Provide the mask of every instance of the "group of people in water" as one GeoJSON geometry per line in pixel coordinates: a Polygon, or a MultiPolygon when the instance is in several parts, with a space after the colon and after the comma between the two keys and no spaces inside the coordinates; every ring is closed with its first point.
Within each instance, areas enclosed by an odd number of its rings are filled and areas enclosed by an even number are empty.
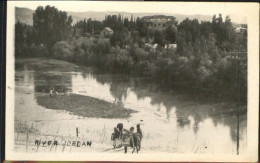
{"type": "Polygon", "coordinates": [[[114,142],[113,144],[114,148],[118,148],[124,146],[125,148],[125,153],[127,153],[127,147],[132,147],[133,149],[133,151],[132,154],[135,150],[136,148],[137,152],[141,149],[141,143],[143,135],[142,130],[139,123],[136,126],[136,132],[134,132],[134,127],[130,127],[130,129],[128,130],[123,128],[123,124],[118,122],[117,127],[114,128],[114,132],[112,135],[112,139],[114,142]],[[118,143],[119,142],[121,143],[118,143]]]}
{"type": "MultiPolygon", "coordinates": [[[[124,146],[125,152],[126,154],[127,152],[127,147],[132,147],[133,149],[132,153],[136,150],[138,154],[138,152],[141,148],[141,143],[143,135],[142,130],[139,123],[136,126],[136,132],[134,132],[134,127],[130,127],[130,129],[128,130],[123,128],[123,123],[118,123],[116,127],[114,127],[114,131],[112,134],[111,140],[115,141],[113,143],[114,148],[119,148],[123,146],[124,146]]],[[[58,94],[58,92],[53,89],[55,88],[51,88],[49,93],[50,97],[51,98],[58,94]]]]}

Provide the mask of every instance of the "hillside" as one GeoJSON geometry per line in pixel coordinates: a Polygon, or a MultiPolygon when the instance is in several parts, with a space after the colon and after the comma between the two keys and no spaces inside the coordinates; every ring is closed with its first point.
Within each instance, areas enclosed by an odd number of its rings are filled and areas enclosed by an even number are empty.
{"type": "Polygon", "coordinates": [[[15,22],[19,21],[29,25],[32,25],[33,23],[33,13],[34,11],[30,9],[26,8],[22,8],[16,7],[15,10],[15,22]]]}
{"type": "MultiPolygon", "coordinates": [[[[85,19],[83,18],[89,19],[89,18],[97,20],[104,20],[106,14],[107,15],[116,15],[120,14],[124,17],[128,17],[130,19],[133,14],[133,16],[134,18],[147,16],[156,15],[161,15],[161,13],[137,13],[119,12],[110,11],[106,12],[98,12],[91,11],[87,12],[68,12],[68,14],[72,16],[74,20],[74,22],[81,20],[85,19]]],[[[213,16],[207,15],[184,15],[180,14],[164,13],[164,15],[170,16],[174,16],[178,22],[180,22],[187,18],[192,19],[196,18],[200,21],[211,21],[212,17],[213,16]]]]}
{"type": "MultiPolygon", "coordinates": [[[[105,16],[108,15],[116,15],[120,14],[124,17],[128,17],[130,19],[133,14],[133,16],[134,18],[147,16],[155,15],[159,15],[162,13],[138,13],[118,12],[113,11],[101,12],[90,11],[84,12],[73,12],[67,11],[68,15],[71,15],[73,19],[73,23],[77,22],[77,21],[85,19],[89,19],[89,18],[101,21],[104,20],[105,16]]],[[[18,20],[20,21],[27,24],[32,25],[33,23],[33,16],[32,16],[34,11],[30,9],[26,8],[22,8],[16,7],[16,23],[18,20]]],[[[183,20],[186,18],[192,19],[196,18],[200,21],[211,21],[212,17],[213,16],[207,15],[192,15],[172,14],[173,13],[170,14],[164,13],[164,15],[170,16],[174,16],[178,22],[184,21],[183,20]]]]}
{"type": "MultiPolygon", "coordinates": [[[[157,15],[161,15],[162,13],[133,13],[123,12],[109,11],[99,12],[93,11],[79,12],[75,12],[67,11],[68,15],[71,15],[73,19],[73,23],[76,23],[77,21],[85,19],[89,19],[89,18],[101,21],[104,20],[105,16],[108,15],[116,15],[120,14],[124,17],[128,17],[130,19],[133,14],[133,18],[148,16],[157,15]]],[[[18,20],[20,21],[27,24],[32,25],[33,23],[33,10],[26,8],[22,8],[16,7],[15,13],[16,19],[16,23],[18,20]]],[[[212,15],[187,15],[181,14],[167,13],[163,13],[164,16],[165,15],[170,16],[174,16],[178,22],[182,22],[183,20],[187,18],[192,19],[197,19],[200,21],[211,21],[212,19],[212,15]]],[[[241,23],[246,23],[246,19],[242,17],[238,19],[237,18],[235,19],[236,16],[232,15],[230,16],[232,20],[233,21],[240,24],[241,23]]]]}

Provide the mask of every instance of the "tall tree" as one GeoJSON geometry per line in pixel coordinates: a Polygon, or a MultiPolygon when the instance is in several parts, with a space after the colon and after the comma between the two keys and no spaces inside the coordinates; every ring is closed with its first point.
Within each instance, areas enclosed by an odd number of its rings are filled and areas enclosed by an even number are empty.
{"type": "Polygon", "coordinates": [[[34,29],[37,34],[35,41],[36,44],[42,44],[47,47],[50,48],[54,45],[54,43],[68,38],[70,36],[71,32],[71,28],[72,18],[71,16],[67,16],[67,13],[63,11],[59,11],[57,8],[49,6],[44,7],[40,6],[38,7],[33,15],[33,25],[34,29]]]}
{"type": "Polygon", "coordinates": [[[32,38],[33,34],[33,31],[32,26],[24,24],[18,21],[15,25],[15,54],[16,56],[20,56],[22,57],[26,55],[27,55],[28,50],[27,52],[26,48],[27,49],[31,46],[33,42],[32,38]]]}
{"type": "Polygon", "coordinates": [[[85,35],[87,31],[86,19],[84,19],[83,24],[83,34],[85,35]]]}
{"type": "Polygon", "coordinates": [[[166,39],[168,43],[175,43],[176,42],[177,28],[176,30],[175,26],[169,26],[166,30],[166,39]]]}

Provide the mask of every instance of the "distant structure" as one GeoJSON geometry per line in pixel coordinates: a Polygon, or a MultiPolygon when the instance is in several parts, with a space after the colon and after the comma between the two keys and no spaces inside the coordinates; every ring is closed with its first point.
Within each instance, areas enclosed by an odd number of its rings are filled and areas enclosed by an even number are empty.
{"type": "Polygon", "coordinates": [[[158,46],[158,44],[145,43],[144,46],[146,48],[155,50],[158,46]]]}
{"type": "Polygon", "coordinates": [[[161,31],[165,30],[170,26],[175,26],[177,25],[177,21],[176,21],[175,17],[171,16],[159,15],[156,15],[152,16],[147,16],[143,17],[143,18],[147,24],[148,28],[148,30],[153,30],[151,31],[157,30],[161,31]]]}
{"type": "Polygon", "coordinates": [[[233,25],[235,29],[236,34],[237,33],[241,33],[245,31],[247,31],[247,24],[233,24],[233,25]]]}
{"type": "Polygon", "coordinates": [[[113,34],[113,30],[111,28],[107,27],[105,27],[101,32],[101,36],[104,37],[108,37],[112,35],[113,34]]]}
{"type": "Polygon", "coordinates": [[[177,49],[177,44],[166,44],[164,48],[167,49],[177,49]]]}

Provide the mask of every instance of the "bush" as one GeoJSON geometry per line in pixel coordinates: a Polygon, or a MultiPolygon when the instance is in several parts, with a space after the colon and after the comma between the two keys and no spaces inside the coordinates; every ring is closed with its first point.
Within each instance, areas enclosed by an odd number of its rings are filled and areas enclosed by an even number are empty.
{"type": "Polygon", "coordinates": [[[55,58],[62,59],[72,59],[73,57],[73,47],[66,41],[62,41],[55,43],[52,49],[53,54],[55,58]]]}
{"type": "Polygon", "coordinates": [[[109,70],[110,68],[110,71],[121,72],[129,72],[133,65],[133,62],[132,57],[130,57],[128,50],[122,49],[118,47],[112,47],[110,50],[110,51],[106,58],[107,58],[107,63],[106,65],[109,70]]]}

